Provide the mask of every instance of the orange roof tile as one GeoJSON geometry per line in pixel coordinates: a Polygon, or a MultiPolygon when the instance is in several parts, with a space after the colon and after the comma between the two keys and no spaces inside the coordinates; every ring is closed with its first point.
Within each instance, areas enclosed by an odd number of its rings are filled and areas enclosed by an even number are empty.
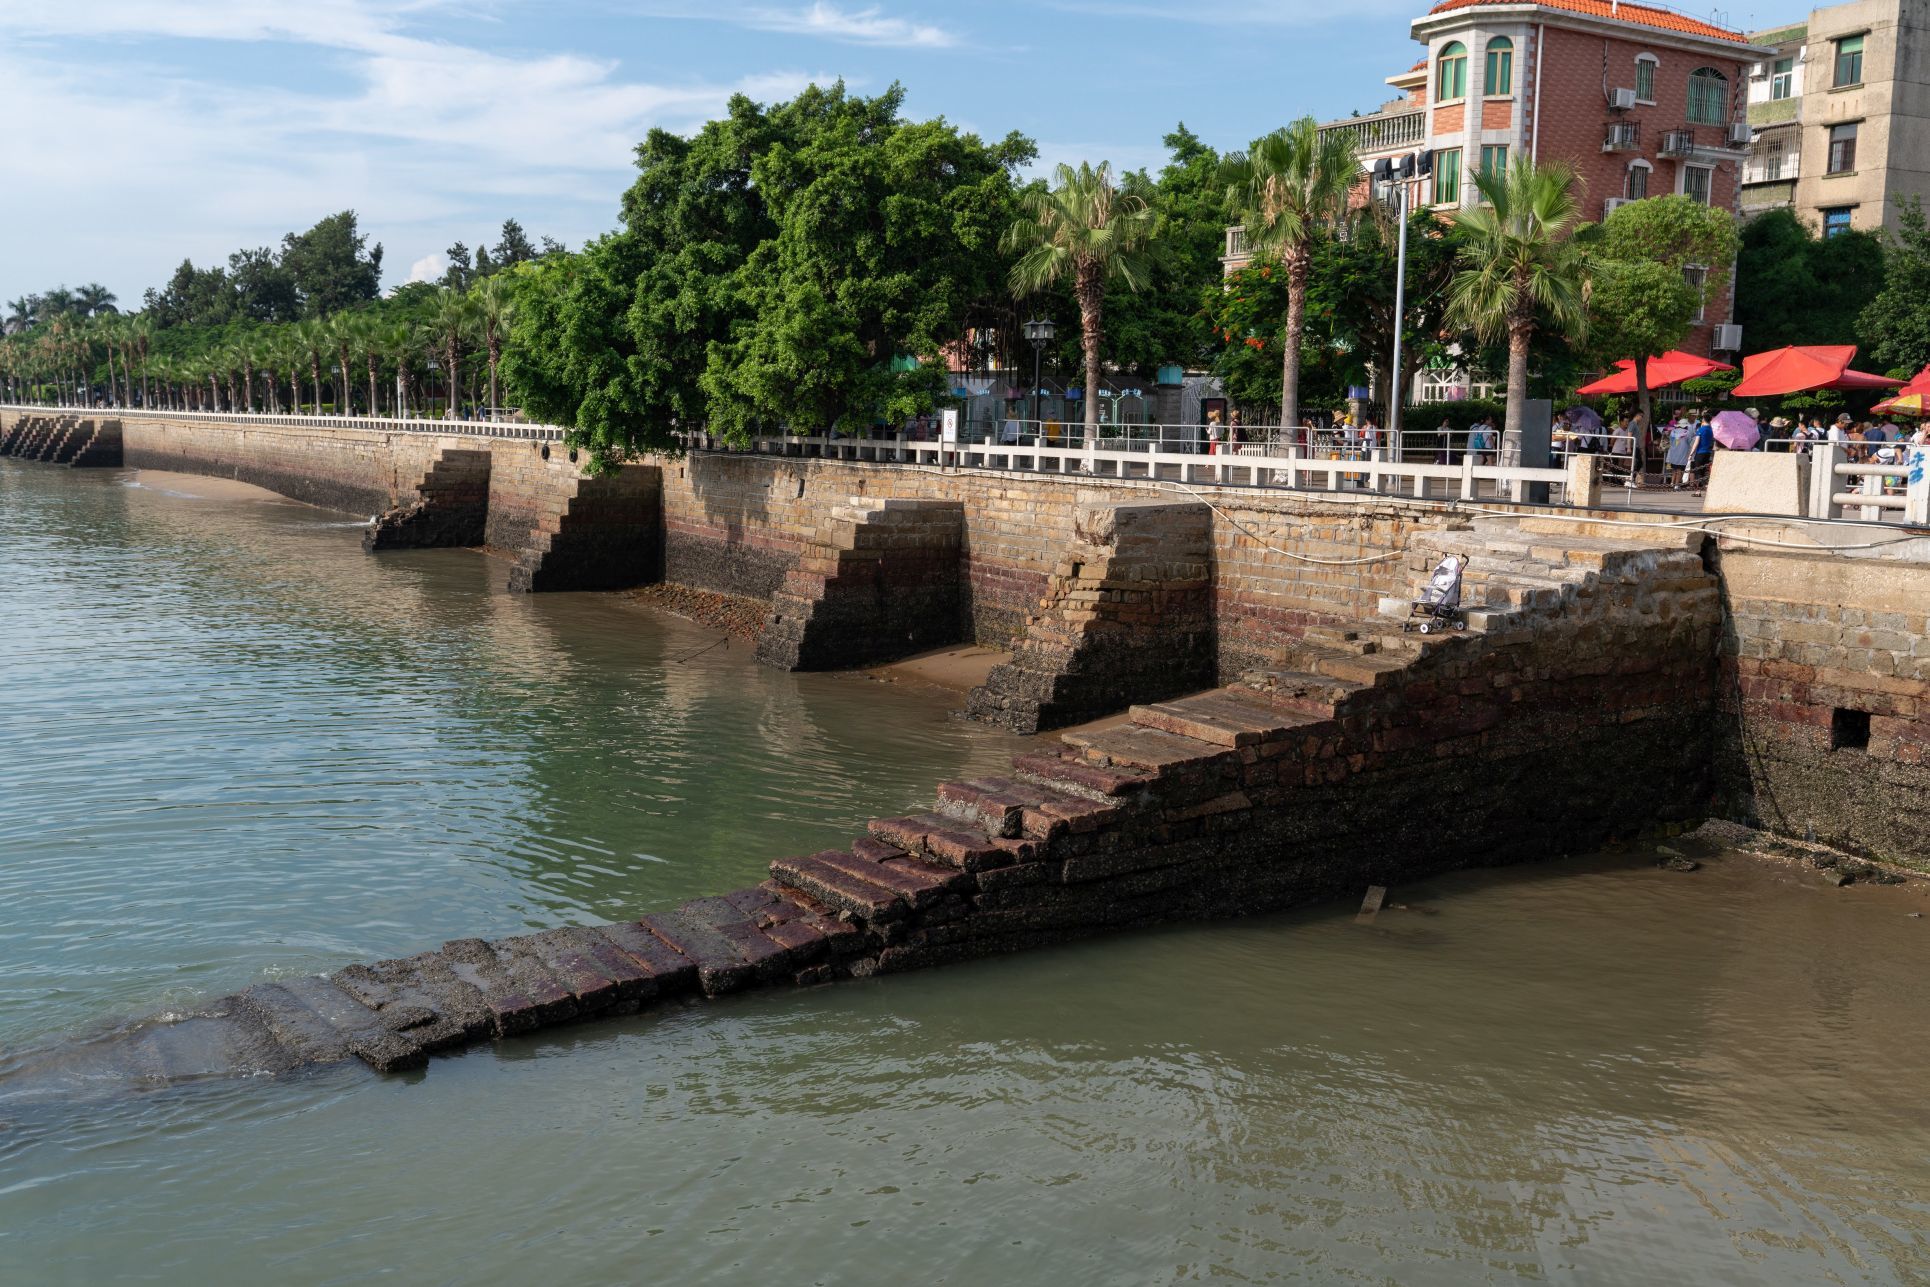
{"type": "MultiPolygon", "coordinates": [[[[1609,18],[1653,28],[1744,44],[1750,43],[1745,35],[1661,7],[1610,0],[1527,0],[1541,7],[1601,18],[1609,18]]],[[[1442,0],[1429,10],[1429,14],[1439,14],[1482,5],[1521,3],[1525,0],[1442,0]]]]}

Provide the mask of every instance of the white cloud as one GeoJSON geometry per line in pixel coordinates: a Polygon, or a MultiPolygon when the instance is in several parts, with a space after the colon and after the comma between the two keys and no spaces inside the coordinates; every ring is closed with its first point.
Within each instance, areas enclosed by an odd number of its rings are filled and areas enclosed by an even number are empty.
{"type": "Polygon", "coordinates": [[[411,266],[407,281],[411,283],[439,281],[447,270],[448,262],[446,255],[441,252],[435,252],[417,259],[411,266]]]}
{"type": "Polygon", "coordinates": [[[813,77],[777,70],[729,82],[695,78],[673,85],[625,80],[616,62],[570,54],[512,57],[410,34],[407,24],[428,6],[395,0],[205,3],[186,0],[0,0],[0,79],[15,110],[6,148],[9,186],[41,199],[0,205],[0,288],[35,291],[62,279],[101,278],[132,304],[184,257],[215,264],[242,246],[271,244],[333,211],[354,207],[372,239],[386,244],[389,281],[425,251],[494,230],[505,216],[574,244],[612,227],[637,142],[655,125],[685,131],[720,113],[734,91],[769,100],[795,94],[813,77]],[[242,43],[278,41],[331,51],[336,75],[309,90],[229,81],[216,64],[199,79],[177,69],[194,63],[152,53],[155,38],[242,43]],[[83,37],[107,49],[80,75],[64,37],[83,37]]]}
{"type": "Polygon", "coordinates": [[[810,35],[856,44],[882,46],[936,48],[957,44],[956,35],[941,27],[886,15],[877,7],[853,10],[843,10],[823,0],[816,0],[808,8],[795,10],[755,9],[741,19],[743,25],[775,32],[810,35]]]}

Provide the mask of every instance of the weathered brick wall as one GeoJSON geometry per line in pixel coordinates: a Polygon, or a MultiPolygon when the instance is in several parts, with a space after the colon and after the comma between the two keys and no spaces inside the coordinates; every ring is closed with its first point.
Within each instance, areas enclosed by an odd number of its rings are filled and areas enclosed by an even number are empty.
{"type": "Polygon", "coordinates": [[[1722,652],[1721,805],[1731,816],[1793,836],[1807,836],[1853,853],[1930,870],[1930,590],[1930,564],[1734,548],[1719,555],[1725,595],[1725,635],[1722,652]]]}
{"type": "Polygon", "coordinates": [[[836,505],[818,519],[805,552],[773,598],[772,609],[757,645],[757,658],[765,664],[788,670],[827,670],[882,663],[959,640],[963,625],[959,604],[963,505],[948,500],[874,499],[836,505]]]}
{"type": "Polygon", "coordinates": [[[243,425],[128,415],[123,426],[124,462],[128,467],[168,470],[237,479],[301,501],[353,513],[373,516],[414,495],[414,486],[425,474],[441,446],[458,445],[427,434],[400,434],[329,427],[243,425]]]}

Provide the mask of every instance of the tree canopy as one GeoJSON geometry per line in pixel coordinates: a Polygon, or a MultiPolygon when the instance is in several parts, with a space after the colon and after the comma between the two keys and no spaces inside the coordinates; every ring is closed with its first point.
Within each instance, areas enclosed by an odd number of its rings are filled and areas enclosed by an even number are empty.
{"type": "Polygon", "coordinates": [[[1790,209],[1775,209],[1757,216],[1742,226],[1736,269],[1736,318],[1751,350],[1766,350],[1797,344],[1855,344],[1861,340],[1860,316],[1880,291],[1885,277],[1883,240],[1875,233],[1851,230],[1822,239],[1790,209]]]}
{"type": "Polygon", "coordinates": [[[1930,228],[1918,198],[1898,201],[1899,226],[1887,246],[1881,289],[1861,314],[1860,327],[1871,360],[1887,369],[1913,369],[1930,357],[1930,228]]]}

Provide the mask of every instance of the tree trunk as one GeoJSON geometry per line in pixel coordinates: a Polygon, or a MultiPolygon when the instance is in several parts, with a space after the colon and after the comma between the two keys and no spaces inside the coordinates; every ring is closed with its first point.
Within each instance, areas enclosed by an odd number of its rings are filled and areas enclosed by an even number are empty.
{"type": "Polygon", "coordinates": [[[459,396],[458,344],[453,334],[448,338],[446,356],[446,383],[448,402],[445,411],[445,419],[455,419],[459,396]]]}
{"type": "Polygon", "coordinates": [[[313,400],[311,408],[311,414],[320,415],[320,365],[318,355],[311,353],[310,359],[313,400]]]}
{"type": "Polygon", "coordinates": [[[1288,306],[1283,361],[1282,425],[1290,433],[1301,421],[1298,385],[1301,367],[1301,338],[1304,327],[1305,304],[1310,278],[1311,261],[1308,251],[1303,248],[1287,253],[1285,265],[1288,279],[1288,306]]]}
{"type": "Polygon", "coordinates": [[[378,414],[378,363],[373,351],[365,355],[369,392],[368,413],[372,418],[378,414]]]}
{"type": "Polygon", "coordinates": [[[490,417],[493,422],[497,418],[499,402],[498,366],[501,354],[501,338],[492,332],[488,342],[488,357],[489,373],[488,386],[490,417]]]}
{"type": "Polygon", "coordinates": [[[1517,319],[1509,326],[1509,370],[1505,417],[1505,432],[1516,434],[1517,443],[1523,426],[1527,396],[1529,350],[1533,332],[1532,319],[1524,323],[1517,319]]]}
{"type": "Polygon", "coordinates": [[[338,358],[341,380],[338,414],[346,416],[352,414],[350,389],[352,388],[349,371],[349,356],[347,346],[338,347],[338,358]]]}
{"type": "Polygon", "coordinates": [[[1076,290],[1081,314],[1082,340],[1085,379],[1084,394],[1084,424],[1088,443],[1097,437],[1101,355],[1103,338],[1103,285],[1097,265],[1081,265],[1078,271],[1076,290]]]}

